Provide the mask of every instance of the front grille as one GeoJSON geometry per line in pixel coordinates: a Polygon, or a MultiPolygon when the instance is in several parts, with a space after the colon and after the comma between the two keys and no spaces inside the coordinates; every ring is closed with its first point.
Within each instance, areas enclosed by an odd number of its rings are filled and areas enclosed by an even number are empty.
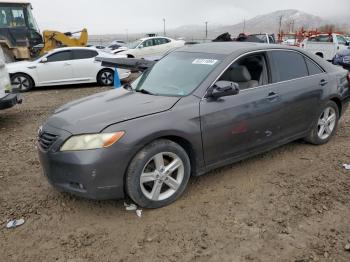
{"type": "Polygon", "coordinates": [[[46,132],[42,132],[40,133],[39,134],[38,141],[41,148],[45,150],[49,150],[50,148],[56,140],[57,140],[58,136],[46,132]]]}

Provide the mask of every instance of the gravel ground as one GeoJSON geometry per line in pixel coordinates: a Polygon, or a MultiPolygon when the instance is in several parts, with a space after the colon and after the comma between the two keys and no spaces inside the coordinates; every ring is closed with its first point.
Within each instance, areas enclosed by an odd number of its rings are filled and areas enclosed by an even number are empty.
{"type": "Polygon", "coordinates": [[[24,104],[0,113],[0,261],[8,262],[15,261],[112,261],[276,261],[350,261],[350,252],[345,250],[345,246],[350,243],[350,172],[342,168],[342,163],[350,163],[350,110],[340,122],[338,133],[327,146],[312,146],[298,141],[259,156],[217,170],[201,177],[191,179],[184,196],[170,206],[156,210],[143,210],[142,218],[138,218],[134,212],[126,212],[122,201],[91,201],[56,192],[43,177],[36,151],[36,133],[39,125],[60,105],[75,99],[109,89],[91,86],[80,86],[39,89],[23,95],[24,104]],[[24,217],[25,224],[15,229],[5,229],[7,219],[24,217]]]}

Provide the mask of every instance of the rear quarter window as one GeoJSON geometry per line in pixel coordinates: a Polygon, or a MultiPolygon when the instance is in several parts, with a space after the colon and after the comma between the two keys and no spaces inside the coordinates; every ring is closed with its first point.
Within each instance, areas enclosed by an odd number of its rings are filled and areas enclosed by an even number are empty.
{"type": "Polygon", "coordinates": [[[305,59],[309,73],[310,76],[313,75],[321,74],[325,72],[314,62],[310,59],[306,57],[305,58],[305,59]]]}
{"type": "Polygon", "coordinates": [[[291,51],[287,51],[279,50],[277,51],[270,51],[269,55],[272,59],[275,69],[272,73],[273,75],[274,82],[278,82],[291,80],[304,77],[309,75],[308,69],[303,56],[297,52],[291,51]]]}

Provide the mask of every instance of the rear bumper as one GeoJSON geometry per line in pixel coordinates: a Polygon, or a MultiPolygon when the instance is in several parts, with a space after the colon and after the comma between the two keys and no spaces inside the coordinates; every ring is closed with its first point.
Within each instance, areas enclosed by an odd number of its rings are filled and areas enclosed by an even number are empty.
{"type": "Polygon", "coordinates": [[[17,104],[22,102],[22,101],[17,94],[9,94],[3,98],[0,99],[0,110],[10,108],[17,104]]]}

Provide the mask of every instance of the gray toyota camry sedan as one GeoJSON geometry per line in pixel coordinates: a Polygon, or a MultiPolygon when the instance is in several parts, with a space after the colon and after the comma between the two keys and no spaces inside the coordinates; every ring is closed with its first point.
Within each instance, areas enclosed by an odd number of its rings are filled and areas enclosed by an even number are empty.
{"type": "Polygon", "coordinates": [[[94,199],[114,199],[128,197],[140,206],[147,208],[157,208],[170,204],[182,195],[191,176],[199,176],[211,170],[272,149],[298,139],[304,139],[314,145],[326,144],[336,132],[338,121],[346,109],[350,93],[348,72],[300,49],[283,46],[248,43],[209,43],[183,47],[169,54],[143,72],[133,83],[118,89],[96,94],[70,103],[58,109],[39,130],[38,147],[40,159],[45,175],[52,185],[59,190],[94,199]]]}

